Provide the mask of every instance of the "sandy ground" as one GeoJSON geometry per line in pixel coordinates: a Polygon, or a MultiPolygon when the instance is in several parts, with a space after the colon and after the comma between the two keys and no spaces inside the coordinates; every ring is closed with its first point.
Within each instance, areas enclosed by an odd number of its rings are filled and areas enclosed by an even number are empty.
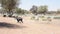
{"type": "Polygon", "coordinates": [[[51,23],[53,24],[48,24],[47,25],[48,21],[43,21],[45,22],[39,21],[29,20],[29,18],[28,17],[24,17],[23,19],[24,23],[23,24],[21,23],[17,23],[17,21],[13,18],[4,17],[6,18],[2,17],[0,17],[0,34],[60,34],[60,25],[59,24],[60,20],[53,20],[51,23]],[[45,23],[46,23],[46,24],[45,25],[45,23]],[[56,23],[58,24],[55,24],[56,23]]]}

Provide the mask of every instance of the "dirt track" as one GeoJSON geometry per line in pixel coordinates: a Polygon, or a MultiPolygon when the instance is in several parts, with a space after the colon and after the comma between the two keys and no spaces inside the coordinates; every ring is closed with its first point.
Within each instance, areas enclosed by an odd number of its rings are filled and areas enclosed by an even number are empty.
{"type": "MultiPolygon", "coordinates": [[[[8,18],[0,17],[0,34],[60,34],[60,26],[55,25],[51,24],[39,24],[39,22],[37,21],[28,20],[30,19],[26,17],[25,19],[24,17],[24,23],[23,24],[17,23],[15,19],[11,18],[8,18]],[[2,24],[2,25],[1,26],[1,24],[2,24]]],[[[57,20],[57,22],[58,22],[58,21],[57,20]]]]}

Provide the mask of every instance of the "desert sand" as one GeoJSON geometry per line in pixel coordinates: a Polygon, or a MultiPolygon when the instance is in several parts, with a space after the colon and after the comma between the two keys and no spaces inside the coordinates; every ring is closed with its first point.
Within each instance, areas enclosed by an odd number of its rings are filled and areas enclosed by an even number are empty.
{"type": "Polygon", "coordinates": [[[17,22],[14,18],[4,17],[0,17],[0,34],[60,34],[60,24],[59,26],[60,22],[59,24],[60,20],[54,20],[54,18],[50,24],[48,24],[47,25],[48,21],[42,21],[44,22],[40,21],[37,21],[31,20],[27,17],[23,17],[23,22],[25,23],[17,23],[17,22]],[[51,23],[52,23],[52,24],[51,25],[51,23]],[[46,24],[45,24],[45,23],[46,23],[46,24]]]}

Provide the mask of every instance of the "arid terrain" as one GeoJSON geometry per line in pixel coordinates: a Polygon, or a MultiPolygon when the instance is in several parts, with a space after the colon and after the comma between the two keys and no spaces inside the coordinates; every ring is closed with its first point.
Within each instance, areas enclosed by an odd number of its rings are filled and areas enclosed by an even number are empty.
{"type": "Polygon", "coordinates": [[[17,22],[14,18],[4,17],[0,17],[0,34],[60,34],[60,20],[56,19],[58,20],[54,20],[54,18],[49,24],[49,21],[38,21],[30,20],[29,17],[23,17],[23,22],[25,23],[17,23],[17,22]]]}

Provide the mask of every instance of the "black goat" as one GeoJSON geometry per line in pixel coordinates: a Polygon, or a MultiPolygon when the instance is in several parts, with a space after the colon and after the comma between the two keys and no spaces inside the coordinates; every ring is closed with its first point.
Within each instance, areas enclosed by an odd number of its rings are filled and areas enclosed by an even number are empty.
{"type": "Polygon", "coordinates": [[[17,22],[20,22],[20,20],[23,24],[23,19],[21,17],[15,16],[11,16],[17,20],[17,22]]]}

